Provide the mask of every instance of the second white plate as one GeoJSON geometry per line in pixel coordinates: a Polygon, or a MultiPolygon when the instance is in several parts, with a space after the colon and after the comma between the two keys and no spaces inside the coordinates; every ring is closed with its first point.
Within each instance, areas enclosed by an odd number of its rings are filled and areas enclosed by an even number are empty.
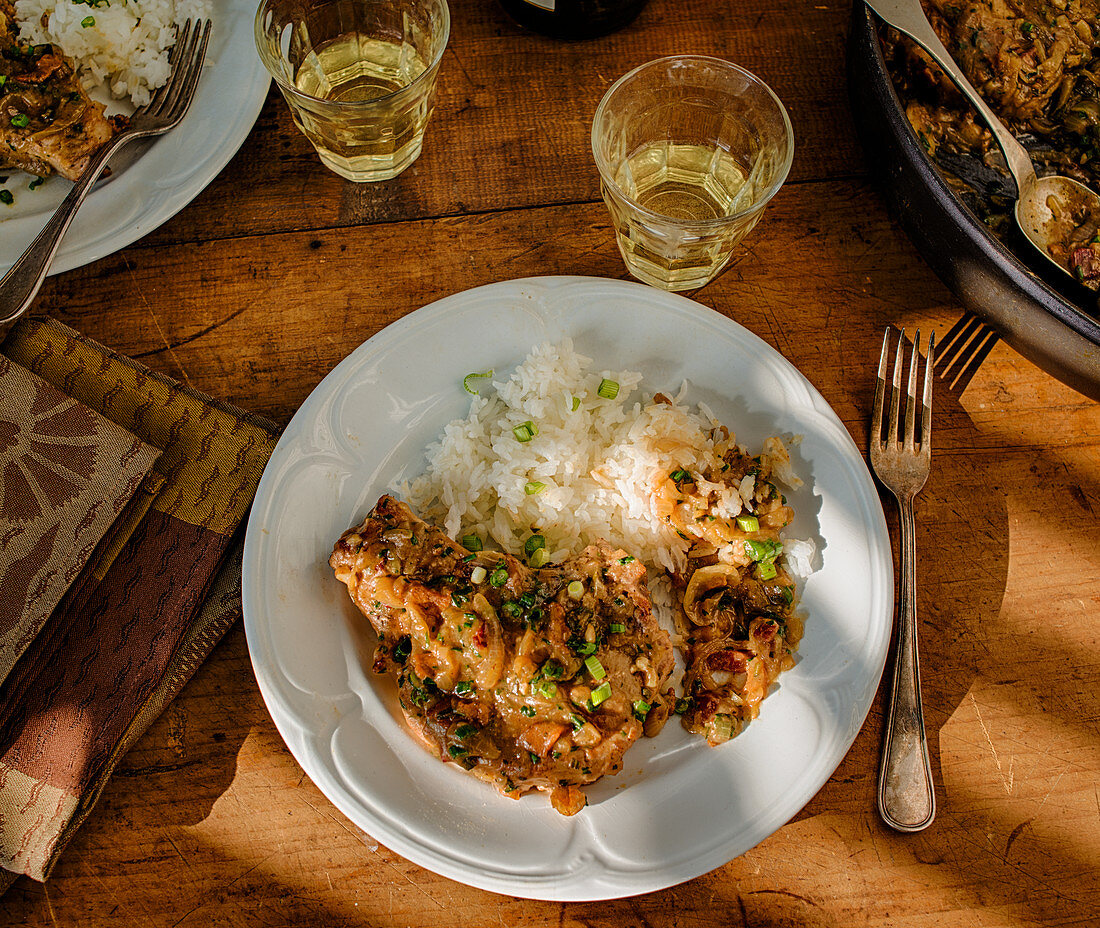
{"type": "MultiPolygon", "coordinates": [[[[182,124],[150,144],[132,143],[111,160],[113,176],[99,182],[78,212],[49,270],[50,275],[70,270],[107,256],[139,239],[176,214],[210,183],[238,150],[251,129],[266,98],[270,79],[255,50],[253,36],[254,3],[249,0],[213,0],[213,27],[204,69],[192,106],[182,124]]],[[[72,185],[56,176],[34,191],[26,189],[31,177],[15,171],[2,172],[10,177],[4,187],[13,193],[13,206],[0,205],[0,275],[5,274],[43,227],[72,185]]]]}

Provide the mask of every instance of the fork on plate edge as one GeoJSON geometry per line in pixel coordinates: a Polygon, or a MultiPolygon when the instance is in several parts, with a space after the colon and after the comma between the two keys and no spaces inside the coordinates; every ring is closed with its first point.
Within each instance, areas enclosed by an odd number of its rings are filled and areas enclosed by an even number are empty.
{"type": "Polygon", "coordinates": [[[904,330],[900,332],[893,372],[888,419],[884,413],[891,329],[886,328],[879,363],[871,425],[870,460],[877,478],[898,500],[901,534],[901,564],[894,671],[878,778],[878,809],[885,823],[901,832],[916,832],[930,826],[935,814],[935,800],[921,700],[917,637],[914,498],[926,482],[930,468],[931,446],[931,403],[935,334],[929,338],[918,424],[917,380],[920,337],[917,331],[910,360],[904,423],[900,424],[901,381],[906,340],[904,330]]]}
{"type": "Polygon", "coordinates": [[[211,30],[211,20],[188,20],[179,31],[176,42],[169,54],[171,72],[167,82],[154,92],[149,102],[134,113],[127,128],[105,144],[91,159],[78,180],[35,239],[0,281],[0,328],[12,322],[27,310],[38,293],[62,239],[77,211],[113,154],[125,144],[136,139],[162,135],[180,123],[190,107],[202,69],[211,30]]]}

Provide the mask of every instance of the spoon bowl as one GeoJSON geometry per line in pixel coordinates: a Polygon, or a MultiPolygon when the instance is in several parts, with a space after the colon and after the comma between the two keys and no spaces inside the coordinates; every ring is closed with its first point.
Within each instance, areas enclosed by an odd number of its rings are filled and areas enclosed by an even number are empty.
{"type": "Polygon", "coordinates": [[[1071,273],[1067,264],[1056,256],[1065,251],[1073,233],[1084,225],[1089,225],[1094,230],[1100,222],[1100,197],[1091,188],[1073,179],[1056,174],[1036,179],[1018,198],[1014,212],[1017,223],[1024,234],[1040,253],[1063,271],[1071,273]]]}

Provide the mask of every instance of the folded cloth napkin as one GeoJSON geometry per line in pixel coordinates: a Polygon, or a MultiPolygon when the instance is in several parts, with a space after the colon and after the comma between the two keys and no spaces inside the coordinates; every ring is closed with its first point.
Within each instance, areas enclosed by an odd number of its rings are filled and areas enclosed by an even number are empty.
{"type": "MultiPolygon", "coordinates": [[[[21,320],[0,348],[3,357],[120,428],[115,444],[136,443],[143,457],[125,479],[139,484],[0,686],[0,866],[12,875],[0,881],[0,890],[19,873],[44,881],[70,837],[92,808],[117,762],[180,689],[239,613],[240,560],[233,543],[275,441],[274,425],[176,383],[49,320],[21,320]],[[154,455],[153,472],[140,480],[135,470],[154,455]]],[[[118,507],[121,487],[110,506],[118,507]]]]}

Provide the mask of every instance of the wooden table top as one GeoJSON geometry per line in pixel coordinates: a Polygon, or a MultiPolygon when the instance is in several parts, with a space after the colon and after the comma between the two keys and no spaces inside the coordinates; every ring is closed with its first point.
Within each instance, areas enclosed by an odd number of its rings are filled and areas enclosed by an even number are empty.
{"type": "MultiPolygon", "coordinates": [[[[256,687],[241,626],[235,626],[187,688],[129,754],[45,886],[21,878],[0,903],[7,924],[45,925],[573,926],[1085,926],[1100,921],[1100,409],[1000,343],[962,395],[937,387],[934,468],[917,508],[920,625],[925,706],[939,809],[934,825],[915,836],[890,832],[875,811],[875,782],[883,713],[883,686],[858,738],[832,778],[792,821],[738,859],[676,888],[615,902],[559,904],[505,897],[460,885],[408,862],[351,825],[306,777],[277,734],[256,687]]],[[[322,168],[273,89],[252,134],[222,174],[178,216],[122,252],[47,281],[36,307],[183,382],[284,423],[327,372],[360,343],[418,306],[476,285],[531,275],[574,274],[626,278],[600,194],[588,142],[592,113],[610,82],[637,64],[670,53],[702,53],[730,58],[765,78],[788,106],[798,141],[792,175],[727,273],[694,297],[761,336],[804,372],[836,410],[859,446],[866,448],[875,359],[886,324],[947,331],[962,308],[922,261],[870,183],[849,112],[844,74],[848,2],[652,0],[633,26],[604,39],[567,45],[522,32],[491,0],[453,0],[453,31],[424,154],[405,174],[385,184],[353,186],[322,168]]],[[[896,509],[883,497],[896,548],[896,509]]]]}

